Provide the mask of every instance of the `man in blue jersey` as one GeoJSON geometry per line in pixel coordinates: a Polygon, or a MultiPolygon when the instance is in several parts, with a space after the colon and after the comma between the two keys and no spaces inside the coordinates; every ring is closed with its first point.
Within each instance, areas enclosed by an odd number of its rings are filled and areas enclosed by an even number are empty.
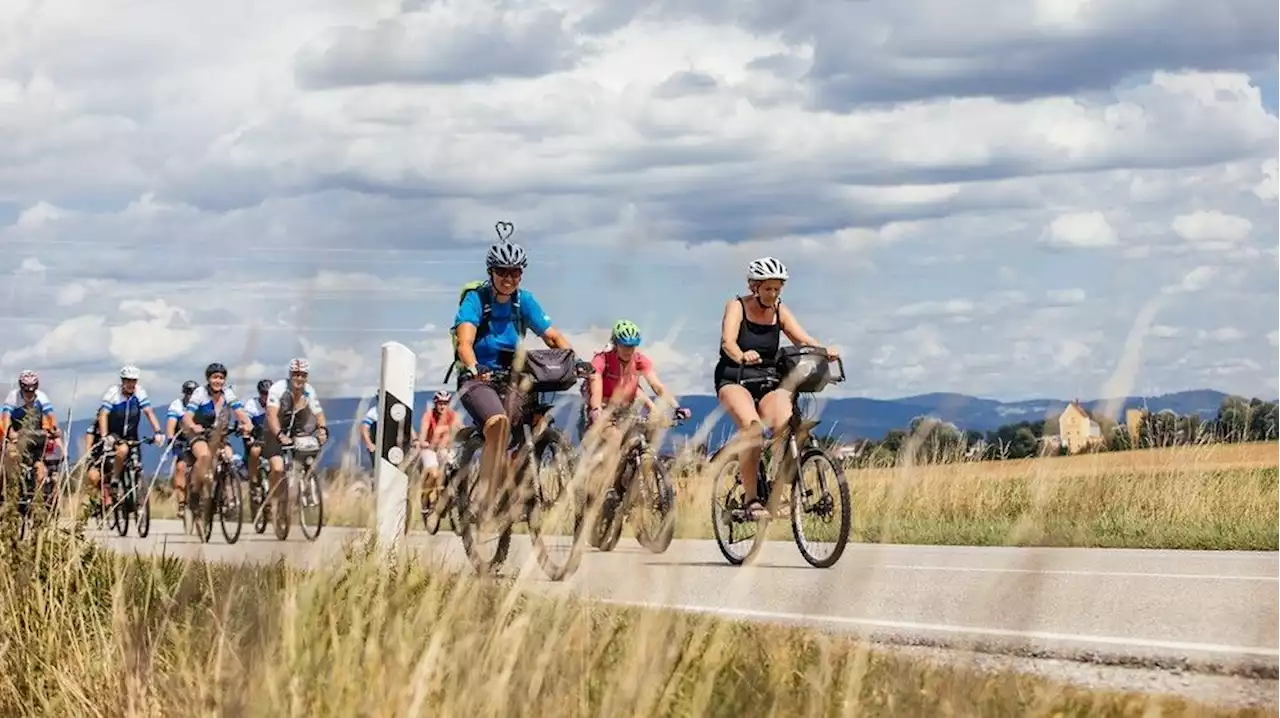
{"type": "Polygon", "coordinates": [[[182,419],[186,411],[186,406],[190,398],[198,386],[197,382],[189,380],[181,385],[181,396],[169,405],[166,421],[166,434],[172,445],[170,450],[174,458],[172,478],[172,484],[177,506],[177,512],[180,517],[185,507],[185,483],[187,471],[194,462],[186,435],[180,431],[182,419]]]}
{"type": "MultiPolygon", "coordinates": [[[[111,452],[112,465],[111,474],[112,486],[118,482],[127,456],[128,445],[119,439],[136,441],[139,437],[140,418],[145,416],[152,427],[156,444],[162,444],[165,437],[146,390],[139,385],[140,371],[136,366],[126,365],[119,371],[120,382],[111,385],[103,395],[96,418],[97,434],[101,438],[103,455],[111,452]]],[[[100,466],[90,464],[86,477],[90,491],[95,492],[101,479],[100,466]]]]}
{"type": "MultiPolygon", "coordinates": [[[[0,434],[6,443],[4,475],[15,475],[19,465],[35,466],[37,484],[43,484],[47,476],[46,468],[42,460],[47,439],[57,439],[60,435],[53,404],[49,398],[39,387],[39,376],[32,370],[23,370],[18,377],[18,388],[10,392],[0,410],[0,434]]],[[[4,490],[4,483],[0,480],[0,490],[4,490]]]]}
{"type": "Polygon", "coordinates": [[[266,409],[268,402],[268,394],[274,383],[271,379],[262,379],[257,384],[257,396],[250,398],[245,404],[245,412],[249,417],[252,424],[252,430],[250,436],[245,438],[244,445],[244,455],[249,481],[255,480],[258,474],[260,458],[262,454],[266,416],[266,409]]]}

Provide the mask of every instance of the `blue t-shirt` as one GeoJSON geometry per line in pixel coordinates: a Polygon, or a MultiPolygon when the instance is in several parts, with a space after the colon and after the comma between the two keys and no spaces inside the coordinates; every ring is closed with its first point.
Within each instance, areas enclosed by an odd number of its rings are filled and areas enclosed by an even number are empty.
{"type": "MultiPolygon", "coordinates": [[[[474,347],[477,363],[481,367],[498,368],[499,351],[515,351],[519,340],[514,322],[511,301],[503,303],[495,300],[491,304],[487,333],[476,341],[474,347]]],[[[551,320],[531,293],[519,288],[519,302],[524,325],[528,331],[540,336],[552,326],[551,320]]],[[[455,316],[454,327],[466,322],[479,327],[483,314],[479,292],[492,290],[485,287],[467,293],[461,303],[455,316]]]]}

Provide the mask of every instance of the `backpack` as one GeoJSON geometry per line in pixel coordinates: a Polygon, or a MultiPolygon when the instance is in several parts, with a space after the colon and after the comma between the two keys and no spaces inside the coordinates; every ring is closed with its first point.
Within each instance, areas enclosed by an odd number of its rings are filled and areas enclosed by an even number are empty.
{"type": "MultiPolygon", "coordinates": [[[[476,329],[475,341],[477,341],[488,332],[490,315],[492,310],[492,293],[487,280],[474,280],[464,284],[461,289],[458,302],[459,307],[468,293],[473,291],[477,292],[482,306],[481,320],[476,329]]],[[[520,290],[517,290],[512,299],[512,310],[517,336],[523,338],[525,331],[524,321],[520,304],[520,290]]],[[[453,348],[453,360],[443,380],[447,383],[455,370],[461,371],[462,367],[457,350],[458,344],[455,325],[450,331],[453,348]]]]}

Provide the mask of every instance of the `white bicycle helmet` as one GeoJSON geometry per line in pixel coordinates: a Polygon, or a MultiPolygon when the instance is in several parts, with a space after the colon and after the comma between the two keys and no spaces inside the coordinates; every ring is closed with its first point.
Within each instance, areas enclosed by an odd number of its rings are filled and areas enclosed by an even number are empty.
{"type": "Polygon", "coordinates": [[[760,281],[774,279],[786,281],[790,278],[787,269],[783,263],[774,257],[763,257],[751,261],[748,267],[747,278],[752,281],[760,281]]]}
{"type": "Polygon", "coordinates": [[[139,368],[133,365],[125,365],[120,370],[119,376],[123,380],[138,380],[140,377],[140,372],[139,368]]]}
{"type": "Polygon", "coordinates": [[[35,371],[29,370],[23,370],[19,375],[18,380],[19,386],[25,389],[37,389],[39,385],[39,376],[35,371]]]}
{"type": "Polygon", "coordinates": [[[299,357],[290,360],[288,369],[290,373],[309,373],[309,363],[307,359],[299,357]]]}
{"type": "Polygon", "coordinates": [[[522,269],[527,266],[527,257],[523,248],[516,244],[507,242],[500,242],[491,245],[486,256],[486,267],[491,270],[497,268],[522,269]]]}
{"type": "Polygon", "coordinates": [[[435,393],[433,399],[434,403],[449,403],[451,399],[451,394],[447,391],[442,390],[435,393]]]}

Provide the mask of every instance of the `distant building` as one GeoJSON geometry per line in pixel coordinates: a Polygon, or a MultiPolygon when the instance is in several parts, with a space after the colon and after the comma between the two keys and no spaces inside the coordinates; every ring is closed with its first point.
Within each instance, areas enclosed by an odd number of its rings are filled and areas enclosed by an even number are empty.
{"type": "Polygon", "coordinates": [[[1084,450],[1090,446],[1102,443],[1103,439],[1100,425],[1090,417],[1087,411],[1079,404],[1078,400],[1073,400],[1064,410],[1058,419],[1059,423],[1059,441],[1061,445],[1066,447],[1069,453],[1076,453],[1084,450]]]}

